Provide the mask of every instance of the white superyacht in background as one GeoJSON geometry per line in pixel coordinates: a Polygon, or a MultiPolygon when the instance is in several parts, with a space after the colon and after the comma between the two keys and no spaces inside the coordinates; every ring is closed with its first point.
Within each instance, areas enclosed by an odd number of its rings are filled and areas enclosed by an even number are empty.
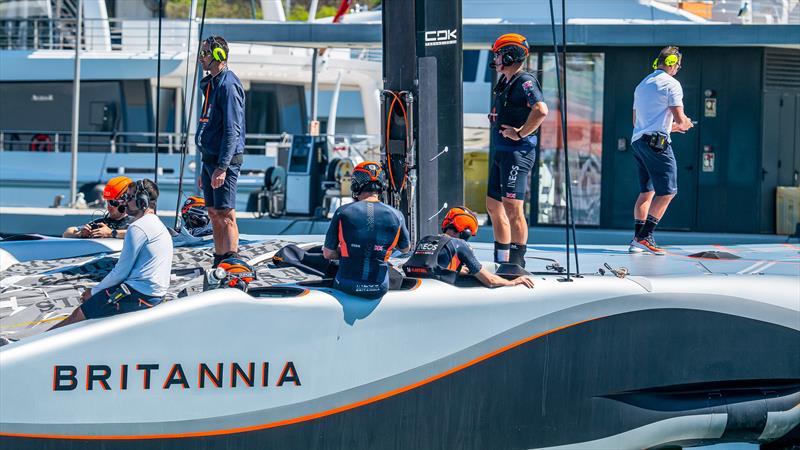
{"type": "MultiPolygon", "coordinates": [[[[82,39],[78,184],[90,196],[92,185],[122,174],[135,178],[152,177],[155,169],[168,203],[174,203],[180,169],[180,147],[191,94],[199,20],[193,23],[190,41],[188,20],[163,20],[162,39],[159,162],[156,170],[153,157],[156,102],[158,19],[153,19],[152,2],[85,0],[82,39]]],[[[35,2],[10,1],[0,5],[0,99],[0,149],[3,161],[0,172],[3,189],[0,206],[49,206],[56,194],[67,195],[70,177],[70,138],[76,15],[76,0],[56,0],[35,2]]],[[[246,156],[240,181],[239,209],[243,209],[250,193],[263,187],[265,169],[278,164],[279,147],[290,143],[292,135],[305,133],[310,116],[307,97],[311,80],[310,50],[231,43],[230,66],[240,77],[246,90],[246,156]]],[[[349,50],[328,50],[318,66],[320,118],[329,131],[337,130],[336,146],[349,146],[354,140],[359,151],[368,151],[380,130],[377,95],[381,72],[380,61],[370,61],[367,51],[349,50]]],[[[189,126],[189,156],[185,162],[185,186],[193,190],[195,167],[193,135],[196,112],[189,126]]],[[[199,93],[195,97],[195,108],[203,101],[199,93]]],[[[264,11],[270,12],[268,2],[263,2],[264,11]]]]}

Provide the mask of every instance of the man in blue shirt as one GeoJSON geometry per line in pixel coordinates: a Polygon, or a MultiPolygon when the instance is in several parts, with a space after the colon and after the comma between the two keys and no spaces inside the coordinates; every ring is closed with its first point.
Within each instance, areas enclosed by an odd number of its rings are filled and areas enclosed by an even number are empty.
{"type": "Polygon", "coordinates": [[[410,238],[402,213],[396,209],[381,202],[379,196],[384,188],[383,172],[379,164],[374,162],[362,162],[354,170],[352,176],[351,190],[356,201],[338,208],[334,214],[327,232],[322,255],[327,259],[339,259],[340,265],[334,283],[335,288],[351,294],[371,299],[382,297],[389,289],[389,270],[395,270],[389,267],[388,260],[395,248],[404,253],[410,250],[410,238]]]}
{"type": "Polygon", "coordinates": [[[214,268],[224,259],[237,256],[239,236],[235,213],[237,182],[243,158],[245,138],[245,94],[241,81],[227,66],[229,48],[227,42],[221,36],[211,36],[203,42],[198,58],[203,68],[209,74],[200,82],[200,88],[205,95],[197,132],[197,145],[202,154],[203,164],[199,184],[204,193],[204,197],[212,225],[215,249],[214,268]]]}
{"type": "Polygon", "coordinates": [[[528,228],[524,210],[524,205],[528,176],[534,165],[537,140],[536,133],[548,113],[539,82],[533,75],[522,70],[529,53],[529,47],[525,37],[518,34],[510,33],[499,37],[492,48],[494,57],[490,64],[500,75],[500,79],[494,89],[492,110],[489,116],[491,124],[489,170],[487,196],[487,211],[492,221],[495,245],[495,262],[510,262],[525,267],[524,258],[528,236],[528,228]]]}
{"type": "Polygon", "coordinates": [[[458,276],[462,271],[475,276],[485,287],[511,286],[521,284],[529,288],[533,288],[533,282],[529,277],[521,276],[511,280],[507,280],[483,268],[466,241],[478,231],[478,223],[476,215],[466,207],[454,207],[449,210],[442,223],[442,234],[423,237],[416,247],[414,253],[405,264],[403,268],[407,276],[421,278],[433,278],[453,284],[458,276]]]}

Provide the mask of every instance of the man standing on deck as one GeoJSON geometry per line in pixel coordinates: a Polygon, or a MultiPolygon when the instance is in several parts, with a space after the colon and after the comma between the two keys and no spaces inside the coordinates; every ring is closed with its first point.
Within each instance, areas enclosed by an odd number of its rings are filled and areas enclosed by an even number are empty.
{"type": "Polygon", "coordinates": [[[528,227],[524,211],[524,204],[528,175],[535,163],[536,133],[548,112],[538,80],[531,74],[523,71],[523,64],[530,52],[526,37],[512,33],[499,37],[492,48],[494,56],[489,65],[502,75],[493,91],[492,111],[489,116],[491,127],[489,169],[487,196],[487,211],[492,221],[494,236],[494,260],[499,263],[509,262],[525,266],[524,258],[528,235],[528,227]]]}
{"type": "Polygon", "coordinates": [[[213,268],[224,259],[238,256],[238,228],[235,215],[235,209],[238,177],[243,160],[245,132],[245,94],[241,81],[227,66],[229,46],[221,36],[211,36],[203,42],[198,58],[204,71],[209,73],[201,80],[200,87],[204,95],[204,100],[197,133],[197,145],[202,154],[202,164],[201,176],[198,182],[203,191],[206,205],[212,224],[215,249],[213,268]]]}
{"type": "Polygon", "coordinates": [[[338,208],[332,217],[323,248],[323,255],[327,260],[339,259],[340,263],[333,287],[353,295],[374,299],[381,297],[389,290],[390,278],[402,279],[400,273],[391,268],[387,262],[396,247],[403,253],[410,251],[410,238],[402,213],[396,209],[381,202],[379,196],[384,188],[384,180],[382,170],[379,164],[374,162],[361,162],[352,172],[351,190],[356,201],[338,208]]]}
{"type": "Polygon", "coordinates": [[[671,145],[670,132],[684,133],[693,127],[692,121],[684,114],[682,86],[674,77],[681,67],[682,57],[678,47],[670,46],[662,49],[653,64],[654,71],[643,79],[636,88],[634,92],[632,149],[638,170],[640,193],[634,206],[635,234],[629,246],[629,251],[633,253],[646,252],[663,256],[666,252],[656,244],[653,233],[671,201],[677,192],[677,164],[671,145]]]}
{"type": "Polygon", "coordinates": [[[87,319],[100,318],[150,308],[160,303],[169,286],[173,252],[172,239],[170,233],[155,213],[159,190],[155,183],[147,178],[130,184],[122,199],[125,203],[128,213],[135,220],[128,228],[117,264],[97,285],[84,291],[80,299],[81,304],[71,315],[50,329],[55,329],[87,319]]]}

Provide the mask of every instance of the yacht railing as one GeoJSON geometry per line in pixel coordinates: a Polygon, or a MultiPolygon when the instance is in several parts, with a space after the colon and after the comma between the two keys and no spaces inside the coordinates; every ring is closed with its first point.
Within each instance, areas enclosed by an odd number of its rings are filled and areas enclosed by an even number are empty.
{"type": "MultiPolygon", "coordinates": [[[[80,41],[82,49],[88,51],[155,51],[157,46],[158,21],[154,19],[90,19],[84,18],[80,41]]],[[[76,43],[75,34],[76,18],[2,18],[0,22],[0,50],[74,50],[76,43]]],[[[162,27],[162,51],[185,51],[189,24],[186,20],[164,20],[162,27]]]]}
{"type": "MultiPolygon", "coordinates": [[[[78,151],[83,152],[116,153],[153,153],[155,146],[155,132],[80,132],[78,140],[78,151]]],[[[63,152],[71,152],[71,131],[38,130],[22,130],[0,129],[0,151],[63,152]]],[[[380,137],[376,135],[354,134],[338,134],[328,136],[331,152],[354,152],[363,159],[370,159],[380,155],[380,137]]],[[[292,136],[286,133],[270,134],[248,133],[245,137],[245,154],[272,155],[278,147],[290,145],[292,136]]],[[[181,133],[159,132],[158,153],[165,154],[180,153],[183,141],[181,133]]],[[[194,143],[194,133],[188,136],[188,143],[194,143]]],[[[194,145],[189,145],[189,153],[194,155],[194,145]]]]}

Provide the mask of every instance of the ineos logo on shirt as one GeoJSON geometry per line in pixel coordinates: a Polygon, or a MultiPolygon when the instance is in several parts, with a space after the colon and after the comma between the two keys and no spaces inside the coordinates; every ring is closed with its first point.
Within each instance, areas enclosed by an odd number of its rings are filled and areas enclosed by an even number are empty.
{"type": "Polygon", "coordinates": [[[437,245],[433,243],[425,242],[419,244],[418,248],[421,250],[426,251],[432,251],[436,249],[437,245]]]}
{"type": "Polygon", "coordinates": [[[456,44],[458,39],[457,36],[457,29],[443,29],[445,30],[425,31],[425,46],[430,46],[447,45],[456,44]]]}

